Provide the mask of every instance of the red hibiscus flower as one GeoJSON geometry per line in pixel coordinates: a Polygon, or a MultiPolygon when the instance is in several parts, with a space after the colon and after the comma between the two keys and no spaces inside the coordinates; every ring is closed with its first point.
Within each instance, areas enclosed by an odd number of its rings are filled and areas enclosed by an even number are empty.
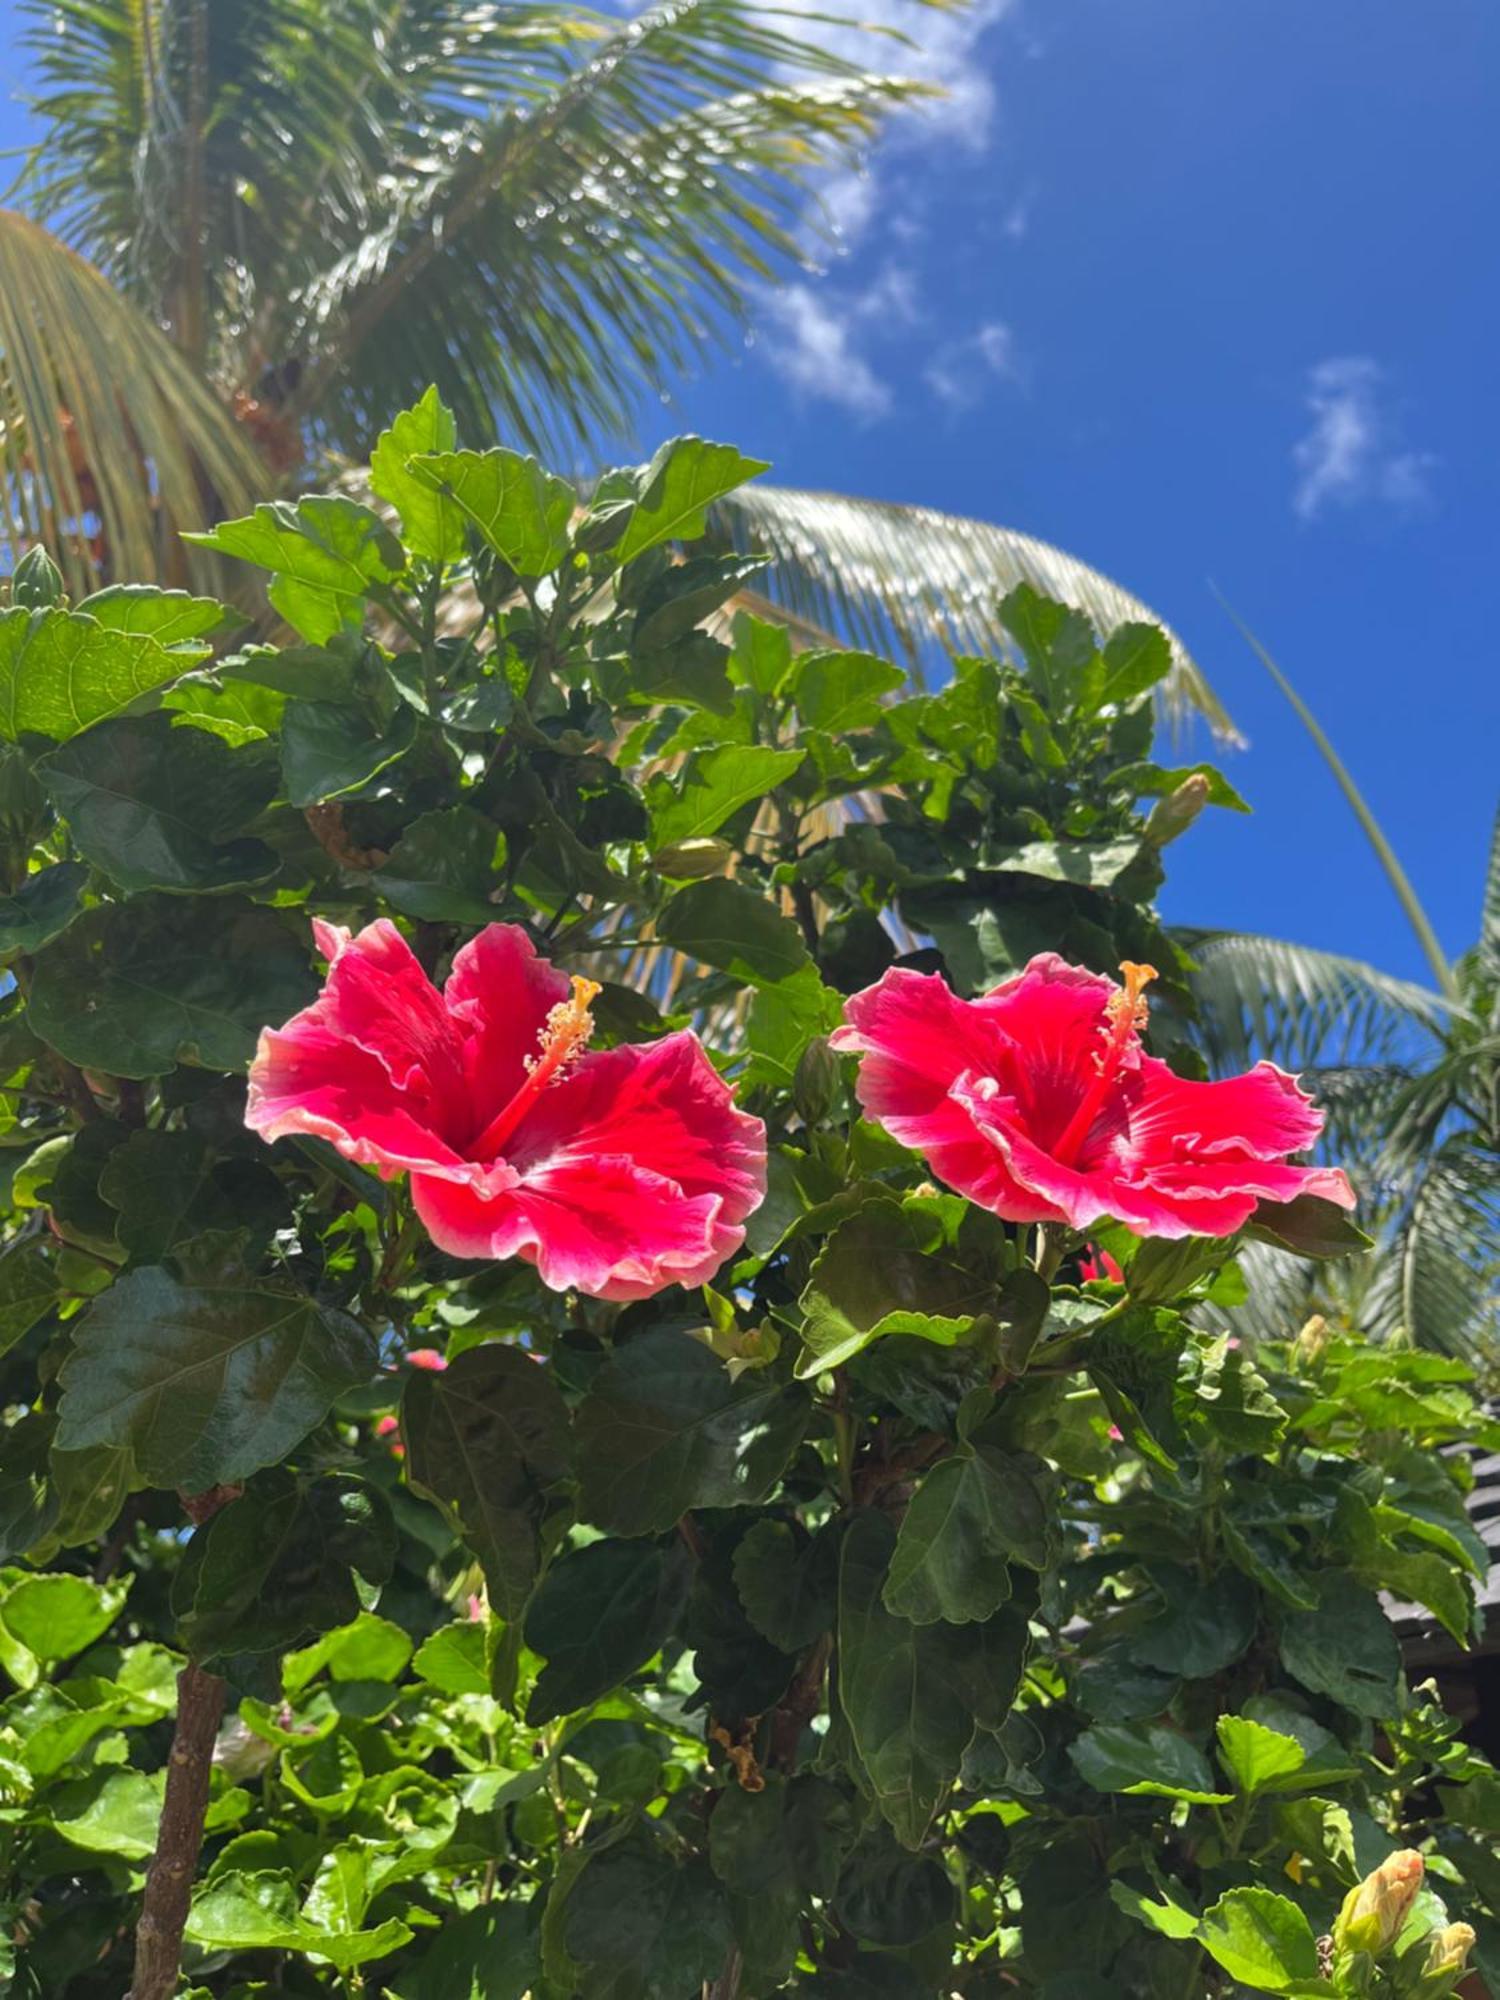
{"type": "Polygon", "coordinates": [[[1109,1252],[1090,1245],[1078,1260],[1079,1276],[1085,1282],[1106,1280],[1119,1283],[1124,1281],[1124,1273],[1118,1262],[1109,1252]]]}
{"type": "Polygon", "coordinates": [[[409,1171],[414,1205],[436,1245],[457,1256],[531,1261],[548,1287],[624,1302],[708,1279],[743,1240],[743,1222],[765,1196],[765,1134],[762,1122],[738,1110],[695,1036],[678,1032],[651,1044],[586,1054],[596,984],[564,975],[538,956],[521,928],[492,924],[458,952],[441,992],[430,982],[395,926],[382,919],[357,934],[315,921],[315,936],[331,967],[320,999],[281,1028],[264,1030],[251,1072],[246,1124],[269,1140],[290,1134],[313,1134],[386,1176],[409,1171]]]}
{"type": "Polygon", "coordinates": [[[1045,953],[980,1000],[962,1001],[938,977],[895,968],[850,1001],[832,1046],[862,1053],[858,1093],[867,1115],[925,1158],[937,1176],[981,1206],[1017,1222],[1064,1222],[1080,1230],[1113,1217],[1144,1237],[1229,1236],[1246,1223],[1261,1198],[1282,1202],[1307,1192],[1352,1208],[1355,1197],[1342,1171],[1292,1166],[1287,1159],[1316,1140],[1323,1120],[1293,1078],[1268,1062],[1239,1077],[1213,1082],[1183,1080],[1139,1045],[1152,967],[1124,965],[1125,988],[1045,953]]]}

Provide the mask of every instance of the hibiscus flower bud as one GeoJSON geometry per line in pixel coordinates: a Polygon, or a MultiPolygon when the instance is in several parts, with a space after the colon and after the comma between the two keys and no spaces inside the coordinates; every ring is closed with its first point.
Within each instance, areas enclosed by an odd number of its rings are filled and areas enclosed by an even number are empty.
{"type": "Polygon", "coordinates": [[[1455,1923],[1437,1928],[1429,1937],[1422,1969],[1423,1984],[1421,1990],[1424,1995],[1446,1993],[1467,1966],[1469,1955],[1476,1941],[1476,1933],[1469,1924],[1455,1923]]]}
{"type": "Polygon", "coordinates": [[[1160,850],[1187,830],[1201,813],[1210,796],[1210,781],[1201,773],[1193,773],[1186,778],[1167,796],[1158,801],[1148,819],[1144,835],[1146,843],[1160,850]]]}
{"type": "Polygon", "coordinates": [[[733,850],[728,843],[713,837],[697,837],[677,842],[656,851],[652,857],[654,865],[662,874],[677,880],[695,880],[723,874],[733,856],[733,850]]]}
{"type": "Polygon", "coordinates": [[[1424,1863],[1421,1854],[1409,1849],[1394,1852],[1347,1895],[1332,1933],[1338,1950],[1378,1955],[1389,1947],[1400,1934],[1423,1883],[1424,1863]]]}
{"type": "Polygon", "coordinates": [[[1303,1325],[1295,1341],[1295,1348],[1298,1359],[1308,1364],[1316,1364],[1322,1357],[1329,1343],[1330,1335],[1326,1319],[1322,1314],[1313,1314],[1303,1325]]]}
{"type": "Polygon", "coordinates": [[[793,1099],[796,1110],[808,1127],[816,1126],[828,1113],[834,1101],[839,1079],[839,1064],[825,1037],[815,1037],[804,1049],[796,1067],[793,1084],[793,1099]]]}
{"type": "Polygon", "coordinates": [[[14,606],[34,610],[42,610],[58,604],[64,597],[63,579],[59,569],[45,548],[38,544],[30,549],[15,567],[11,580],[11,601],[14,606]]]}

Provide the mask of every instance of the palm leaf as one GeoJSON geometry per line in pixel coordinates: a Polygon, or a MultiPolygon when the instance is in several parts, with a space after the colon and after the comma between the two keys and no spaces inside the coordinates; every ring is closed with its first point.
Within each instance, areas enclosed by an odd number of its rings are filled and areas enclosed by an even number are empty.
{"type": "Polygon", "coordinates": [[[1481,1147],[1469,1133],[1452,1133],[1417,1168],[1402,1190],[1394,1218],[1383,1231],[1366,1309],[1366,1329],[1373,1337],[1406,1341],[1471,1358],[1495,1359],[1500,1333],[1500,1156],[1481,1147]]]}
{"type": "Polygon", "coordinates": [[[244,511],[266,492],[267,476],[229,413],[153,325],[93,268],[38,224],[0,210],[0,469],[6,501],[0,548],[12,564],[28,545],[43,541],[58,559],[72,588],[80,592],[111,576],[145,580],[179,576],[200,566],[177,545],[175,530],[209,525],[214,504],[231,513],[244,511]]]}
{"type": "MultiPolygon", "coordinates": [[[[712,521],[717,533],[736,550],[761,550],[773,558],[763,588],[789,614],[875,651],[903,654],[919,679],[925,663],[944,652],[1004,654],[1012,643],[996,612],[1002,596],[1022,582],[1081,611],[1103,634],[1130,620],[1164,624],[1140,599],[1075,556],[1019,531],[927,508],[758,484],[719,503],[712,521]]],[[[1240,741],[1230,717],[1181,640],[1166,626],[1175,665],[1164,690],[1165,705],[1174,720],[1196,711],[1227,743],[1240,741]]]]}
{"type": "Polygon", "coordinates": [[[1199,1017],[1187,1030],[1217,1073],[1233,1073],[1265,1058],[1293,1071],[1335,1069],[1354,1064],[1432,1061],[1452,1019],[1454,1010],[1444,996],[1358,960],[1279,939],[1257,935],[1180,928],[1174,933],[1195,962],[1190,982],[1199,1017]]]}
{"type": "Polygon", "coordinates": [[[537,38],[553,23],[546,63],[519,62],[505,11],[479,8],[467,48],[468,90],[494,92],[484,116],[457,117],[446,68],[411,80],[419,103],[370,227],[347,233],[320,275],[305,287],[284,346],[309,358],[293,402],[351,445],[433,378],[468,436],[500,430],[552,455],[630,428],[641,401],[746,320],[751,289],[803,258],[811,191],[830,166],[854,160],[874,135],[885,109],[914,95],[914,86],[864,73],[846,60],[782,32],[743,0],[669,0],[625,22],[564,7],[524,14],[537,38]]]}

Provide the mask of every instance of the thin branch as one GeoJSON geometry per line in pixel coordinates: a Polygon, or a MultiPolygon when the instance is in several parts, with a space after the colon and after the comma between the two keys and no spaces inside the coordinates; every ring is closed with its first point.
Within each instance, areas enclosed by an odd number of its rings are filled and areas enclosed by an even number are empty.
{"type": "Polygon", "coordinates": [[[191,1660],[178,1676],[178,1714],[171,1752],[157,1846],[148,1872],[141,1916],[137,1926],[133,1983],[124,2000],[171,2000],[177,1989],[183,1936],[190,1905],[192,1885],[202,1844],[209,1793],[213,1749],[225,1705],[226,1683],[191,1660]]]}

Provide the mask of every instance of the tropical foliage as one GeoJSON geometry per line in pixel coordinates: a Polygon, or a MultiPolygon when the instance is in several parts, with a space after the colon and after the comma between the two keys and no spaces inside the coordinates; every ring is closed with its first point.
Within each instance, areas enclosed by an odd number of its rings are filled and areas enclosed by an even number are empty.
{"type": "MultiPolygon", "coordinates": [[[[242,643],[218,602],[140,587],[69,602],[44,558],[27,559],[0,627],[6,1191],[0,1282],[0,1635],[4,1933],[12,1990],[30,2000],[162,2000],[184,1986],[197,2000],[360,1992],[403,2000],[751,2000],[763,1995],[1169,2000],[1247,1992],[1438,2000],[1474,1961],[1500,1972],[1493,1844],[1500,1779],[1406,1676],[1377,1592],[1393,1588],[1464,1636],[1482,1556],[1463,1511],[1462,1445],[1493,1444],[1457,1362],[1283,1325],[1255,1355],[1201,1321],[1245,1294],[1244,1248],[1264,1236],[1310,1257],[1357,1254],[1364,1239],[1328,1200],[1262,1201],[1232,1233],[1170,1239],[1003,1220],[1010,1199],[966,1201],[858,1105],[870,1060],[830,1046],[846,998],[890,973],[896,929],[928,938],[913,964],[972,996],[1045,952],[1111,977],[1123,959],[1158,969],[1149,1041],[1190,1079],[1191,964],[1153,912],[1165,848],[1205,806],[1239,803],[1218,773],[1154,763],[1152,692],[1172,666],[1165,634],[1137,623],[1108,632],[1024,586],[1003,607],[1013,660],[964,659],[937,694],[870,653],[811,648],[743,613],[726,641],[705,628],[755,565],[693,548],[707,508],[758,469],[733,449],[686,438],[579,496],[529,458],[458,450],[451,416],[431,394],[383,433],[368,478],[387,515],[338,494],[267,506],[213,531],[222,558],[262,565],[291,644],[242,643]],[[458,1156],[449,1036],[490,1034],[461,976],[439,1024],[425,979],[477,964],[499,935],[569,974],[595,1043],[558,1084],[584,1023],[558,998],[529,1072],[499,984],[491,1048],[522,1101],[633,1120],[568,1170],[617,1173],[662,1232],[726,1229],[716,1274],[626,1269],[601,1179],[593,1242],[608,1270],[549,1266],[557,1222],[508,1111],[458,1156]],[[695,1153],[634,1090],[696,1026],[708,1042],[690,1099],[766,1129],[765,1198],[747,1217],[693,1193],[693,1177],[760,1172],[753,1157],[695,1153]],[[540,1232],[453,1255],[430,1175],[540,1232]],[[670,948],[690,970],[660,1004],[620,968],[670,948]],[[439,637],[438,608],[463,581],[474,617],[439,637]],[[354,985],[361,952],[390,952],[401,977],[354,985]]],[[[1106,1090],[1137,1058],[1143,1015],[1108,1003],[1110,1075],[1083,1066],[1074,1088],[1106,1090]]],[[[1277,1147],[1227,1139],[1230,1186],[1253,1185],[1277,1147]]]]}

